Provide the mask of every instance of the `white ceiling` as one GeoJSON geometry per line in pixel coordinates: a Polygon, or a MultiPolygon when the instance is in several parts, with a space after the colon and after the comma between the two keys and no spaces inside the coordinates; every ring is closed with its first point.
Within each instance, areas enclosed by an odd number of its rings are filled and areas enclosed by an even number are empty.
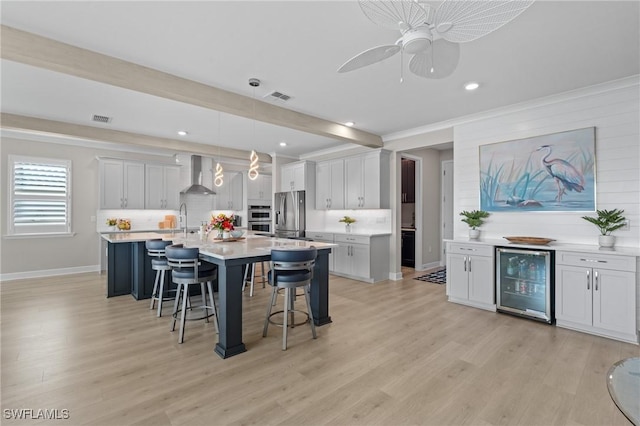
{"type": "MultiPolygon", "coordinates": [[[[356,121],[356,127],[381,136],[640,73],[640,1],[543,1],[539,0],[518,18],[492,34],[461,46],[460,62],[454,74],[442,80],[428,80],[409,73],[405,57],[404,83],[400,83],[401,55],[351,73],[339,74],[335,70],[350,57],[370,47],[395,42],[398,34],[375,25],[363,15],[357,1],[256,1],[148,1],[134,2],[44,1],[1,1],[1,23],[6,25],[258,99],[275,90],[293,96],[289,102],[275,104],[335,122],[356,121]],[[482,86],[475,92],[465,92],[462,87],[466,81],[478,81],[482,86]],[[262,79],[262,85],[255,90],[247,84],[250,77],[262,79]]],[[[294,156],[338,146],[344,142],[258,122],[246,119],[5,60],[2,60],[2,111],[11,113],[175,139],[178,129],[189,130],[188,141],[294,156]],[[103,125],[90,121],[93,113],[114,117],[111,123],[103,125]],[[284,149],[278,145],[281,140],[289,144],[284,149]]]]}

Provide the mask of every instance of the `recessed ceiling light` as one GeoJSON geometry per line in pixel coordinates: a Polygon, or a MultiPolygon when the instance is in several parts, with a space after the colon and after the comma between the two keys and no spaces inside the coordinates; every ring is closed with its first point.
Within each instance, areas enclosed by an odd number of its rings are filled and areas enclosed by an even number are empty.
{"type": "Polygon", "coordinates": [[[181,130],[176,133],[179,133],[177,134],[181,136],[185,136],[189,133],[187,131],[181,130]]]}
{"type": "Polygon", "coordinates": [[[476,90],[479,86],[480,85],[476,82],[467,82],[464,87],[466,90],[471,91],[476,90]]]}
{"type": "Polygon", "coordinates": [[[283,141],[278,144],[283,147],[287,146],[287,143],[283,141]]]}
{"type": "Polygon", "coordinates": [[[344,126],[351,127],[355,125],[355,122],[350,121],[343,124],[346,125],[344,126]]]}

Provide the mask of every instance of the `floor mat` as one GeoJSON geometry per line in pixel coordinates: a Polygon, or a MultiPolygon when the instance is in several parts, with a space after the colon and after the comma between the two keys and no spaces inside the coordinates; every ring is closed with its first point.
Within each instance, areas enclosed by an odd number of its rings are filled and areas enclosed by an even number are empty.
{"type": "Polygon", "coordinates": [[[414,279],[422,281],[430,282],[440,284],[446,284],[446,268],[436,271],[414,278],[414,279]]]}

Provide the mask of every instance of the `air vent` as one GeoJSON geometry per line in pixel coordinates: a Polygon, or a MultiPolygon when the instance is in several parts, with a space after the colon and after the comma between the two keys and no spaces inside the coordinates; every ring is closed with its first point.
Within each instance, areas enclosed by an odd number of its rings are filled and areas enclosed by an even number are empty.
{"type": "Polygon", "coordinates": [[[282,93],[277,91],[273,91],[275,92],[270,93],[263,97],[272,100],[276,100],[280,101],[285,102],[291,99],[291,96],[282,93]]]}
{"type": "Polygon", "coordinates": [[[96,122],[104,123],[108,123],[111,121],[111,117],[100,115],[95,115],[94,113],[92,120],[96,122]]]}

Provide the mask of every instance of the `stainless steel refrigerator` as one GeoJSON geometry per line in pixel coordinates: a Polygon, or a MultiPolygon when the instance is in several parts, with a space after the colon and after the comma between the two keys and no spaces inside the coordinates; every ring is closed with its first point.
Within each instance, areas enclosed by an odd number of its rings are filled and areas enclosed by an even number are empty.
{"type": "Polygon", "coordinates": [[[274,201],[275,221],[275,230],[274,234],[278,237],[287,238],[298,238],[305,237],[305,191],[291,191],[275,193],[274,201]]]}

